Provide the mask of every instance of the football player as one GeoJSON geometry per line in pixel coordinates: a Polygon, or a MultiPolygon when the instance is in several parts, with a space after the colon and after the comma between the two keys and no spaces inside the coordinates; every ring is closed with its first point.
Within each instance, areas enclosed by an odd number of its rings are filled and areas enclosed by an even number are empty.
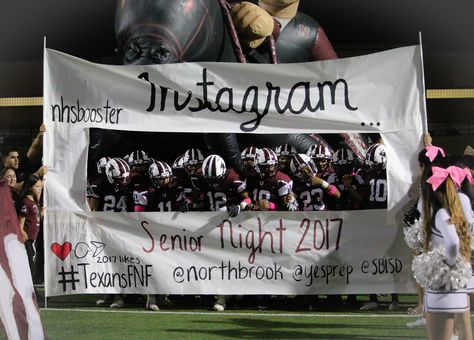
{"type": "Polygon", "coordinates": [[[278,160],[278,170],[284,173],[289,176],[291,175],[290,163],[293,155],[296,154],[296,150],[292,145],[288,144],[284,144],[276,147],[275,150],[278,160]]]}
{"type": "Polygon", "coordinates": [[[361,176],[355,173],[357,161],[356,157],[352,151],[346,148],[340,148],[333,154],[332,163],[335,169],[335,172],[330,174],[327,181],[329,184],[333,184],[339,191],[341,195],[337,198],[331,199],[329,203],[329,210],[349,210],[360,209],[363,205],[363,200],[365,187],[365,183],[361,176]]]}
{"type": "Polygon", "coordinates": [[[255,163],[257,151],[258,150],[256,147],[250,146],[251,147],[246,147],[241,153],[241,160],[243,164],[243,175],[246,179],[250,177],[254,178],[258,177],[258,175],[255,169],[255,163]]]}
{"type": "Polygon", "coordinates": [[[109,211],[122,212],[131,211],[130,202],[130,193],[129,189],[130,177],[130,169],[128,164],[121,158],[112,158],[106,163],[105,172],[107,180],[102,182],[99,186],[94,187],[90,187],[89,198],[90,198],[89,203],[92,211],[109,211]]]}
{"type": "Polygon", "coordinates": [[[182,196],[174,180],[172,169],[168,164],[164,162],[156,161],[150,165],[148,172],[150,181],[152,185],[147,190],[139,191],[134,191],[134,211],[157,211],[161,212],[178,211],[180,206],[182,196]]]}
{"type": "Polygon", "coordinates": [[[307,154],[295,154],[292,158],[290,165],[292,171],[295,175],[294,189],[293,190],[299,203],[299,210],[305,210],[309,211],[320,210],[327,210],[326,200],[328,195],[337,197],[341,195],[338,190],[334,185],[330,184],[318,176],[318,171],[312,159],[307,154]]]}
{"type": "Polygon", "coordinates": [[[128,163],[131,171],[130,180],[130,185],[132,189],[138,188],[149,187],[149,182],[148,178],[147,173],[148,168],[151,163],[151,159],[145,151],[141,150],[134,150],[128,157],[128,163]]]}
{"type": "Polygon", "coordinates": [[[332,150],[322,144],[315,144],[308,149],[306,154],[312,159],[318,170],[318,177],[322,178],[326,181],[330,174],[334,172],[334,168],[332,167],[331,162],[333,155],[332,150]]]}
{"type": "Polygon", "coordinates": [[[96,161],[96,172],[87,179],[87,201],[90,207],[91,205],[91,200],[97,190],[97,187],[103,185],[102,183],[107,180],[105,172],[106,163],[112,158],[108,157],[103,157],[96,161]]]}
{"type": "MultiPolygon", "coordinates": [[[[130,182],[130,169],[128,163],[121,158],[112,158],[105,164],[105,174],[108,181],[102,181],[97,187],[90,187],[89,198],[90,207],[92,211],[106,211],[121,212],[132,211],[129,186],[130,182]]],[[[97,305],[110,304],[110,308],[122,308],[124,304],[123,296],[119,294],[109,294],[96,301],[97,305]]]]}
{"type": "Polygon", "coordinates": [[[178,185],[183,188],[184,202],[182,206],[182,211],[186,211],[190,210],[195,211],[199,211],[204,209],[205,198],[205,194],[202,190],[206,185],[202,173],[202,164],[204,160],[204,156],[200,149],[194,148],[189,148],[183,155],[183,166],[186,174],[178,185]]]}
{"type": "Polygon", "coordinates": [[[255,179],[249,178],[247,182],[256,210],[281,210],[296,211],[299,207],[292,191],[293,182],[288,176],[277,169],[278,161],[276,153],[272,150],[268,148],[262,148],[257,150],[256,159],[256,170],[259,176],[255,179]]]}
{"type": "Polygon", "coordinates": [[[365,180],[368,185],[368,190],[365,199],[365,209],[387,209],[387,200],[388,196],[387,183],[386,168],[387,160],[385,148],[384,144],[375,143],[367,149],[366,157],[363,165],[366,167],[366,176],[365,180]]]}
{"type": "Polygon", "coordinates": [[[233,168],[227,168],[224,160],[218,155],[213,154],[205,158],[202,167],[202,172],[207,184],[207,206],[210,211],[227,211],[230,217],[236,217],[242,210],[246,210],[251,201],[247,191],[245,180],[242,180],[238,173],[233,168]]]}

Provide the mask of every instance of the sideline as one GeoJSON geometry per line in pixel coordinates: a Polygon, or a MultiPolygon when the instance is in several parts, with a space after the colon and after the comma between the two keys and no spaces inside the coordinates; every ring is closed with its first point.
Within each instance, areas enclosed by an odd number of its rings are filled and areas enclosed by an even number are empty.
{"type": "Polygon", "coordinates": [[[345,313],[337,314],[311,313],[267,313],[263,312],[255,313],[254,312],[250,313],[222,312],[195,312],[151,311],[102,310],[79,309],[55,308],[41,308],[40,312],[48,311],[71,312],[98,313],[112,313],[135,314],[141,314],[158,315],[162,314],[171,315],[192,315],[215,316],[247,316],[270,317],[304,317],[327,318],[401,318],[417,318],[413,315],[403,314],[349,314],[345,313]]]}

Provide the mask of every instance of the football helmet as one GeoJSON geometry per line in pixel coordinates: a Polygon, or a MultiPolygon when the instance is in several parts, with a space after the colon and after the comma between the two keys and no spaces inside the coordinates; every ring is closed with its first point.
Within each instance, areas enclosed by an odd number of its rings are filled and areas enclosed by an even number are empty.
{"type": "Polygon", "coordinates": [[[219,181],[225,177],[227,170],[225,162],[222,158],[218,155],[213,154],[205,158],[202,165],[202,170],[203,176],[211,187],[217,187],[219,181]]]}
{"type": "Polygon", "coordinates": [[[117,187],[124,187],[128,185],[130,181],[130,168],[128,164],[121,158],[111,158],[107,163],[105,169],[105,173],[107,178],[110,183],[117,187]]]}
{"type": "Polygon", "coordinates": [[[297,177],[304,182],[308,182],[313,176],[317,174],[317,168],[312,159],[306,154],[294,154],[291,160],[290,167],[293,174],[297,177]]]}
{"type": "Polygon", "coordinates": [[[105,172],[105,169],[107,162],[112,158],[108,157],[101,157],[96,163],[97,169],[97,173],[102,174],[106,173],[105,172]]]}
{"type": "Polygon", "coordinates": [[[241,161],[250,160],[254,162],[255,162],[255,160],[258,148],[251,146],[250,147],[246,147],[241,153],[241,161]]]}
{"type": "Polygon", "coordinates": [[[331,162],[333,154],[333,151],[328,147],[322,144],[316,144],[311,146],[307,151],[307,155],[312,158],[314,163],[317,167],[319,171],[324,172],[328,171],[329,167],[331,166],[331,162]]]}
{"type": "Polygon", "coordinates": [[[353,152],[346,148],[340,148],[334,153],[332,159],[332,163],[335,167],[338,174],[346,174],[352,172],[356,164],[356,158],[353,152]]]}
{"type": "Polygon", "coordinates": [[[255,161],[258,148],[252,146],[250,147],[246,147],[241,153],[241,158],[243,165],[243,170],[246,175],[248,175],[255,167],[255,161]]]}
{"type": "Polygon", "coordinates": [[[282,169],[289,169],[292,155],[297,154],[296,150],[292,145],[288,144],[284,144],[276,147],[275,150],[276,155],[277,155],[279,166],[282,169]]]}
{"type": "Polygon", "coordinates": [[[151,181],[153,185],[157,188],[165,187],[170,186],[173,176],[172,168],[168,164],[164,162],[156,161],[149,166],[148,173],[151,181]]]}
{"type": "Polygon", "coordinates": [[[146,165],[150,163],[150,159],[146,152],[142,150],[135,150],[129,155],[128,160],[129,166],[133,167],[131,166],[146,164],[146,165]]]}
{"type": "Polygon", "coordinates": [[[182,154],[181,156],[177,157],[174,161],[171,166],[173,170],[185,169],[184,168],[184,163],[183,165],[184,157],[182,154]]]}
{"type": "Polygon", "coordinates": [[[383,144],[375,143],[368,148],[366,153],[365,164],[370,170],[375,171],[381,171],[386,169],[387,160],[385,147],[383,144]]]}
{"type": "Polygon", "coordinates": [[[183,156],[183,164],[184,168],[189,175],[194,175],[198,174],[201,170],[202,163],[204,159],[204,157],[200,149],[195,148],[191,148],[186,151],[183,156]]]}
{"type": "Polygon", "coordinates": [[[278,157],[283,156],[292,156],[292,155],[297,153],[295,148],[292,145],[288,144],[282,144],[284,145],[280,145],[275,148],[275,152],[278,157]]]}
{"type": "Polygon", "coordinates": [[[128,163],[132,171],[138,173],[146,173],[146,171],[150,163],[150,159],[148,155],[145,151],[141,150],[135,150],[130,154],[128,159],[128,163]]]}
{"type": "Polygon", "coordinates": [[[276,174],[278,161],[276,153],[272,149],[268,148],[262,148],[257,150],[255,168],[260,177],[272,177],[276,174]]]}

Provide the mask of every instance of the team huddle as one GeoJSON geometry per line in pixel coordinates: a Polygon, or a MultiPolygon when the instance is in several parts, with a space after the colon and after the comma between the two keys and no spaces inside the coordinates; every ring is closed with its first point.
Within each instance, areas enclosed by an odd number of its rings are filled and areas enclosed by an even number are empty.
{"type": "Polygon", "coordinates": [[[340,148],[334,152],[328,147],[322,144],[311,146],[306,153],[298,153],[292,145],[284,144],[273,149],[267,148],[246,147],[241,154],[242,166],[239,170],[227,167],[225,160],[217,154],[212,154],[205,157],[201,150],[194,148],[189,149],[171,164],[151,158],[144,150],[136,150],[123,158],[115,158],[103,157],[96,161],[98,172],[88,178],[87,198],[92,211],[134,212],[149,211],[167,212],[172,211],[226,211],[230,217],[235,217],[242,211],[307,211],[373,209],[383,209],[387,207],[386,153],[384,144],[376,143],[367,148],[365,160],[359,160],[350,149],[340,148]]]}

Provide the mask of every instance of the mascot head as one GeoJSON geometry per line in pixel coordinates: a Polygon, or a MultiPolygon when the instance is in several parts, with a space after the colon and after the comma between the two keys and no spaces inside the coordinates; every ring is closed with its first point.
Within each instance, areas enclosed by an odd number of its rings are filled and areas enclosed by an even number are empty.
{"type": "Polygon", "coordinates": [[[222,33],[223,26],[217,19],[221,16],[219,4],[211,0],[138,0],[120,0],[117,4],[115,19],[115,31],[118,42],[123,51],[124,64],[164,64],[188,61],[213,61],[210,55],[213,50],[210,46],[222,33]]]}

